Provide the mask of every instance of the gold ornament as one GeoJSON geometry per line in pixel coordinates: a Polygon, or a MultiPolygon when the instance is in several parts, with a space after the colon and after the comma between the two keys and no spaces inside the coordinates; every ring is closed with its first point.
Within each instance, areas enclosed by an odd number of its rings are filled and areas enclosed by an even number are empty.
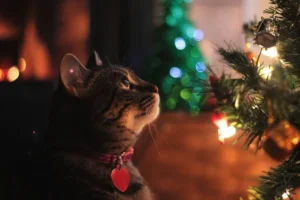
{"type": "Polygon", "coordinates": [[[293,151],[296,146],[298,145],[300,137],[300,133],[298,129],[289,123],[289,122],[285,120],[283,121],[282,121],[274,127],[267,130],[266,133],[265,133],[268,138],[271,139],[277,144],[278,148],[279,148],[287,152],[289,152],[293,151]]]}
{"type": "Polygon", "coordinates": [[[268,111],[269,117],[268,121],[269,127],[265,132],[264,136],[265,140],[262,146],[266,153],[267,153],[273,158],[280,161],[287,158],[293,151],[299,143],[300,141],[300,131],[294,126],[288,122],[289,121],[284,120],[275,125],[273,125],[274,121],[274,117],[272,111],[271,102],[272,101],[268,100],[268,111]]]}

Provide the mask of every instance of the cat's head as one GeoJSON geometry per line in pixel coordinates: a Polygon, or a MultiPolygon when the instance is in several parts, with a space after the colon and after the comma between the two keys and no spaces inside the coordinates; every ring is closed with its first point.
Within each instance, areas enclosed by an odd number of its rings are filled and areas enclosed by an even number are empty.
{"type": "MultiPolygon", "coordinates": [[[[65,91],[66,95],[70,96],[70,109],[81,110],[76,113],[61,109],[57,112],[68,112],[72,114],[66,118],[79,118],[72,120],[77,123],[73,125],[76,126],[82,127],[87,129],[85,134],[91,145],[102,145],[103,148],[112,152],[120,150],[117,148],[126,148],[133,145],[137,137],[140,133],[144,126],[156,119],[159,113],[159,96],[157,86],[147,82],[138,77],[132,70],[121,66],[116,66],[103,64],[96,52],[94,52],[89,59],[85,67],[73,54],[68,54],[63,57],[60,68],[60,72],[61,84],[65,91]],[[80,121],[85,124],[79,126],[80,121]]],[[[67,113],[61,113],[63,117],[67,113]]],[[[63,103],[68,105],[68,101],[63,103]]]]}

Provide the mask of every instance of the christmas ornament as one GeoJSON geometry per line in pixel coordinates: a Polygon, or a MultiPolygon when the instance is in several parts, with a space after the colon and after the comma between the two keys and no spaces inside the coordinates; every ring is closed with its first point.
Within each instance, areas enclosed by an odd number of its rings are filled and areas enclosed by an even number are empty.
{"type": "Polygon", "coordinates": [[[288,157],[293,151],[299,143],[300,139],[300,134],[299,130],[288,122],[289,121],[283,120],[285,121],[282,121],[274,127],[270,128],[266,130],[265,134],[267,137],[266,141],[264,143],[263,148],[270,156],[276,160],[282,160],[288,157]]]}
{"type": "Polygon", "coordinates": [[[209,77],[210,84],[218,83],[219,79],[218,77],[212,75],[210,76],[209,77]]]}
{"type": "Polygon", "coordinates": [[[287,158],[293,151],[299,143],[300,139],[300,131],[286,120],[284,120],[275,125],[274,124],[274,119],[271,100],[267,100],[268,106],[268,116],[269,114],[268,122],[269,128],[265,131],[264,136],[266,138],[262,145],[262,147],[266,153],[268,153],[270,157],[271,157],[276,160],[280,161],[287,158]]]}
{"type": "Polygon", "coordinates": [[[255,34],[255,38],[254,39],[256,44],[257,44],[265,48],[269,48],[275,46],[279,35],[278,30],[279,29],[275,22],[275,20],[268,18],[264,19],[263,17],[262,19],[258,24],[256,28],[255,34]]]}

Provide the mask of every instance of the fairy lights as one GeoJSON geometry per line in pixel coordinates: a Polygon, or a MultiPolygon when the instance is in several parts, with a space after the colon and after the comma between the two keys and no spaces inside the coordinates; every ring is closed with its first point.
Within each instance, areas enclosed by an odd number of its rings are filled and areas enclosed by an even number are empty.
{"type": "Polygon", "coordinates": [[[236,133],[236,128],[232,126],[228,126],[228,122],[226,118],[221,114],[214,114],[212,118],[213,123],[218,127],[218,137],[219,141],[223,144],[224,143],[226,138],[229,138],[235,135],[236,133]]]}

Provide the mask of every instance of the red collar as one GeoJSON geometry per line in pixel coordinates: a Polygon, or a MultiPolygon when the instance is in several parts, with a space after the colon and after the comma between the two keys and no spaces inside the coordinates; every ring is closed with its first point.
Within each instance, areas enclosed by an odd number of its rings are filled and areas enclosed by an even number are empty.
{"type": "Polygon", "coordinates": [[[127,151],[122,153],[121,155],[113,154],[100,154],[100,155],[96,157],[92,157],[93,160],[100,163],[111,164],[121,164],[131,160],[134,153],[134,150],[131,146],[127,151]]]}

